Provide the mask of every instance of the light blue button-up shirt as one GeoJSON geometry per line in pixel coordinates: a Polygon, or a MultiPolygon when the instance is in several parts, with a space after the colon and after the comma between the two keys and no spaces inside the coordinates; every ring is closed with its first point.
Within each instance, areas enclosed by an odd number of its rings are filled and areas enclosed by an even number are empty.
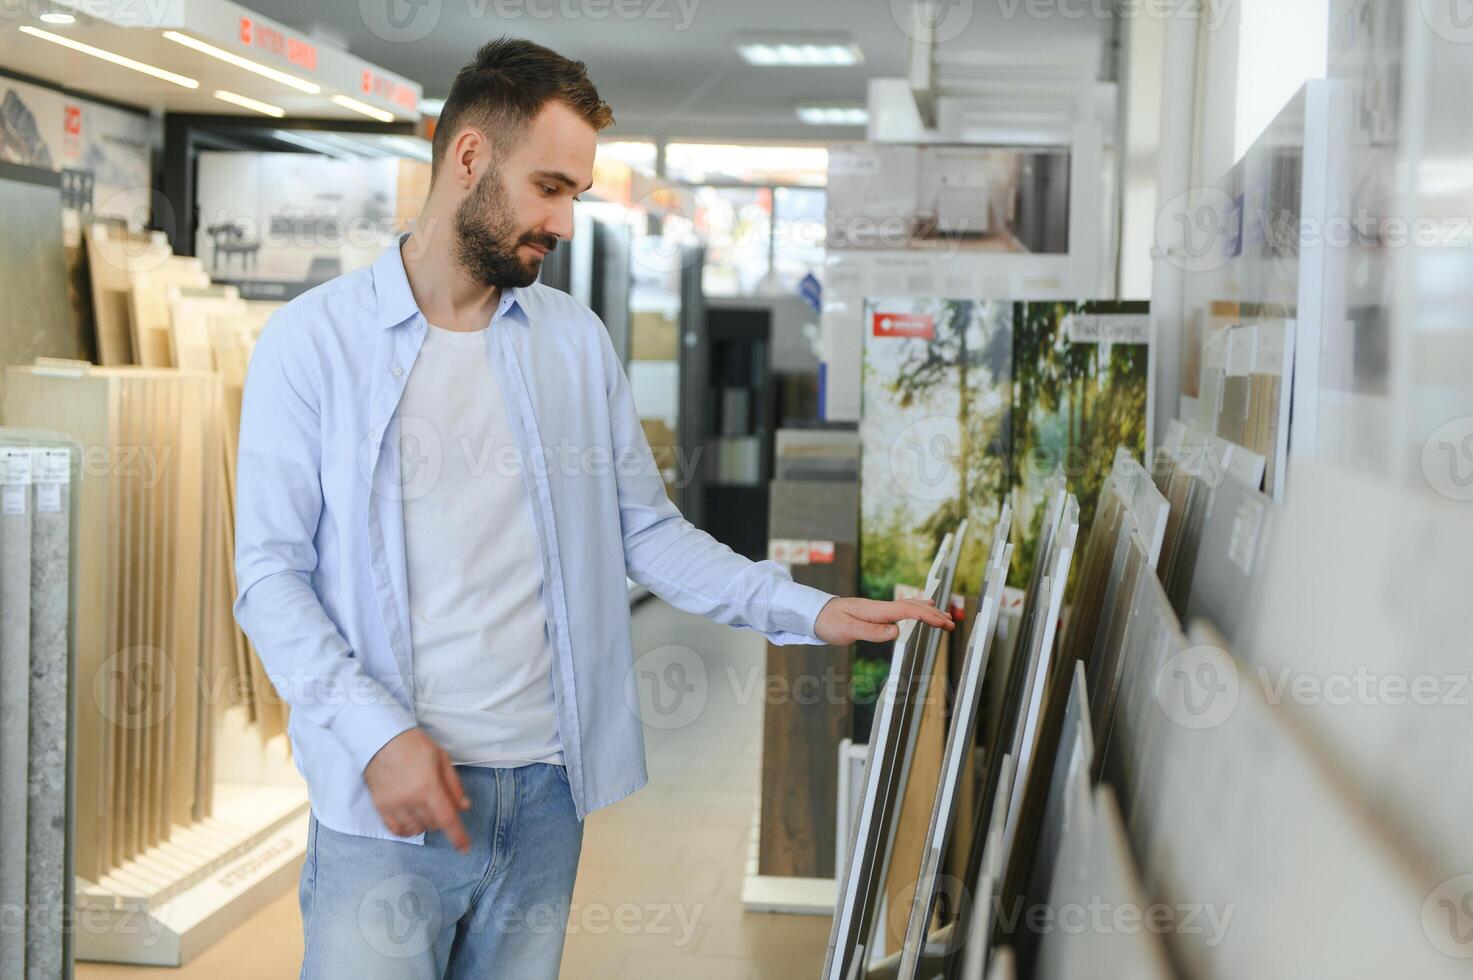
{"type": "MultiPolygon", "coordinates": [[[[235,614],[290,709],[289,736],[317,818],[330,829],[422,844],[424,834],[401,838],[386,829],[361,774],[381,746],[415,723],[397,408],[426,331],[395,243],[373,264],[303,293],[272,316],[254,349],[245,385],[238,458],[235,614]]],[[[597,315],[561,291],[540,284],[505,291],[488,333],[486,355],[497,379],[517,442],[543,564],[545,614],[554,649],[552,681],[570,786],[578,817],[623,798],[647,783],[625,574],[675,606],[736,627],[759,631],[775,644],[816,643],[815,621],[829,594],[793,582],[785,568],[771,561],[751,562],[687,523],[670,501],[641,428],[623,367],[597,315]]]]}

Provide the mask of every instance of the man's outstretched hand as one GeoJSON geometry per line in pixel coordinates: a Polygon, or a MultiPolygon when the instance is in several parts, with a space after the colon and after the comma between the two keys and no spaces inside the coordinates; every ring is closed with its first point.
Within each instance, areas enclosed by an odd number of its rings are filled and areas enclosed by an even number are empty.
{"type": "Polygon", "coordinates": [[[421,728],[410,728],[394,737],[373,756],[363,774],[375,805],[389,830],[398,836],[410,836],[429,829],[442,830],[460,853],[469,853],[470,841],[458,814],[470,805],[448,753],[421,728]]]}
{"type": "Polygon", "coordinates": [[[937,608],[930,599],[917,598],[891,601],[882,601],[851,597],[835,597],[826,603],[816,621],[815,632],[819,639],[830,646],[847,646],[857,641],[885,642],[894,640],[899,634],[898,622],[912,618],[951,631],[956,626],[949,614],[937,608]]]}

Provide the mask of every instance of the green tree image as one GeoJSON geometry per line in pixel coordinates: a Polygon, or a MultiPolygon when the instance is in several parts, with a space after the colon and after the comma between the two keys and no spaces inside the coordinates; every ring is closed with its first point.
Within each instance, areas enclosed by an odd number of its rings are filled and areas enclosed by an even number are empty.
{"type": "MultiPolygon", "coordinates": [[[[1023,588],[1032,567],[1045,510],[1045,482],[1060,474],[1081,505],[1080,541],[1085,540],[1116,446],[1124,445],[1140,457],[1146,443],[1148,346],[1142,342],[1070,341],[1067,326],[1071,315],[1144,318],[1146,303],[1094,302],[999,303],[991,300],[867,300],[864,323],[868,326],[879,311],[931,315],[930,336],[866,337],[863,361],[860,569],[862,595],[892,598],[897,585],[921,586],[941,540],[966,518],[970,527],[953,592],[974,596],[1002,500],[1012,500],[1014,552],[1009,584],[1023,588]],[[915,485],[909,466],[926,464],[947,478],[915,485]],[[907,435],[931,423],[939,423],[925,437],[906,442],[907,435]]],[[[891,650],[888,645],[859,644],[856,674],[870,699],[884,679],[891,650]]],[[[856,724],[856,737],[865,738],[867,725],[856,724]]]]}
{"type": "Polygon", "coordinates": [[[891,454],[893,432],[904,424],[943,418],[954,422],[917,449],[927,458],[915,460],[915,465],[945,468],[955,486],[942,500],[920,499],[904,482],[874,466],[869,470],[889,477],[862,485],[864,520],[861,544],[861,586],[864,594],[877,598],[893,597],[895,584],[922,585],[931,560],[942,540],[966,518],[972,523],[954,591],[968,595],[980,588],[981,557],[1008,486],[1009,384],[1012,357],[1007,305],[966,300],[941,300],[925,304],[934,317],[930,337],[885,338],[866,346],[865,412],[885,413],[887,424],[880,433],[866,426],[863,450],[872,457],[891,454]]]}
{"type": "Polygon", "coordinates": [[[1147,372],[1149,347],[1145,343],[1099,342],[1070,342],[1064,328],[1071,314],[1145,317],[1149,310],[1146,303],[1108,302],[1034,302],[1015,305],[1012,420],[1014,536],[1015,551],[1010,583],[1021,588],[1031,570],[1045,503],[1042,481],[1059,472],[1081,504],[1080,541],[1086,540],[1100,494],[1117,446],[1125,446],[1140,458],[1144,453],[1147,417],[1147,372]]]}

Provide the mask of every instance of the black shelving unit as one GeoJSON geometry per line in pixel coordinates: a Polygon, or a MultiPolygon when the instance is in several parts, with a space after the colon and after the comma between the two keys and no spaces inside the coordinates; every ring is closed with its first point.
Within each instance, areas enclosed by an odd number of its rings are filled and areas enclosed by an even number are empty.
{"type": "Polygon", "coordinates": [[[770,363],[772,312],[762,306],[711,304],[707,308],[700,352],[701,398],[697,414],[702,430],[703,464],[700,468],[700,511],[703,528],[744,556],[758,560],[766,557],[769,496],[776,411],[776,395],[770,363]]]}

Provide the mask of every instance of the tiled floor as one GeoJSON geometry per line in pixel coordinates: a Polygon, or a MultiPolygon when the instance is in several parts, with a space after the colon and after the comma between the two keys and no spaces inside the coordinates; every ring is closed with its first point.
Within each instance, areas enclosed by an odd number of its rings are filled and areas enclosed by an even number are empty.
{"type": "MultiPolygon", "coordinates": [[[[705,667],[704,706],[689,724],[673,729],[646,728],[650,783],[641,793],[588,817],[562,972],[567,980],[807,980],[820,975],[830,923],[828,917],[748,914],[741,909],[740,891],[759,784],[762,707],[760,696],[764,646],[759,634],[729,629],[676,611],[656,598],[637,608],[633,628],[636,657],[669,645],[693,651],[705,667]]],[[[164,978],[214,980],[282,980],[296,976],[301,956],[301,930],[294,889],[182,969],[160,970],[79,963],[79,980],[164,978]]]]}

